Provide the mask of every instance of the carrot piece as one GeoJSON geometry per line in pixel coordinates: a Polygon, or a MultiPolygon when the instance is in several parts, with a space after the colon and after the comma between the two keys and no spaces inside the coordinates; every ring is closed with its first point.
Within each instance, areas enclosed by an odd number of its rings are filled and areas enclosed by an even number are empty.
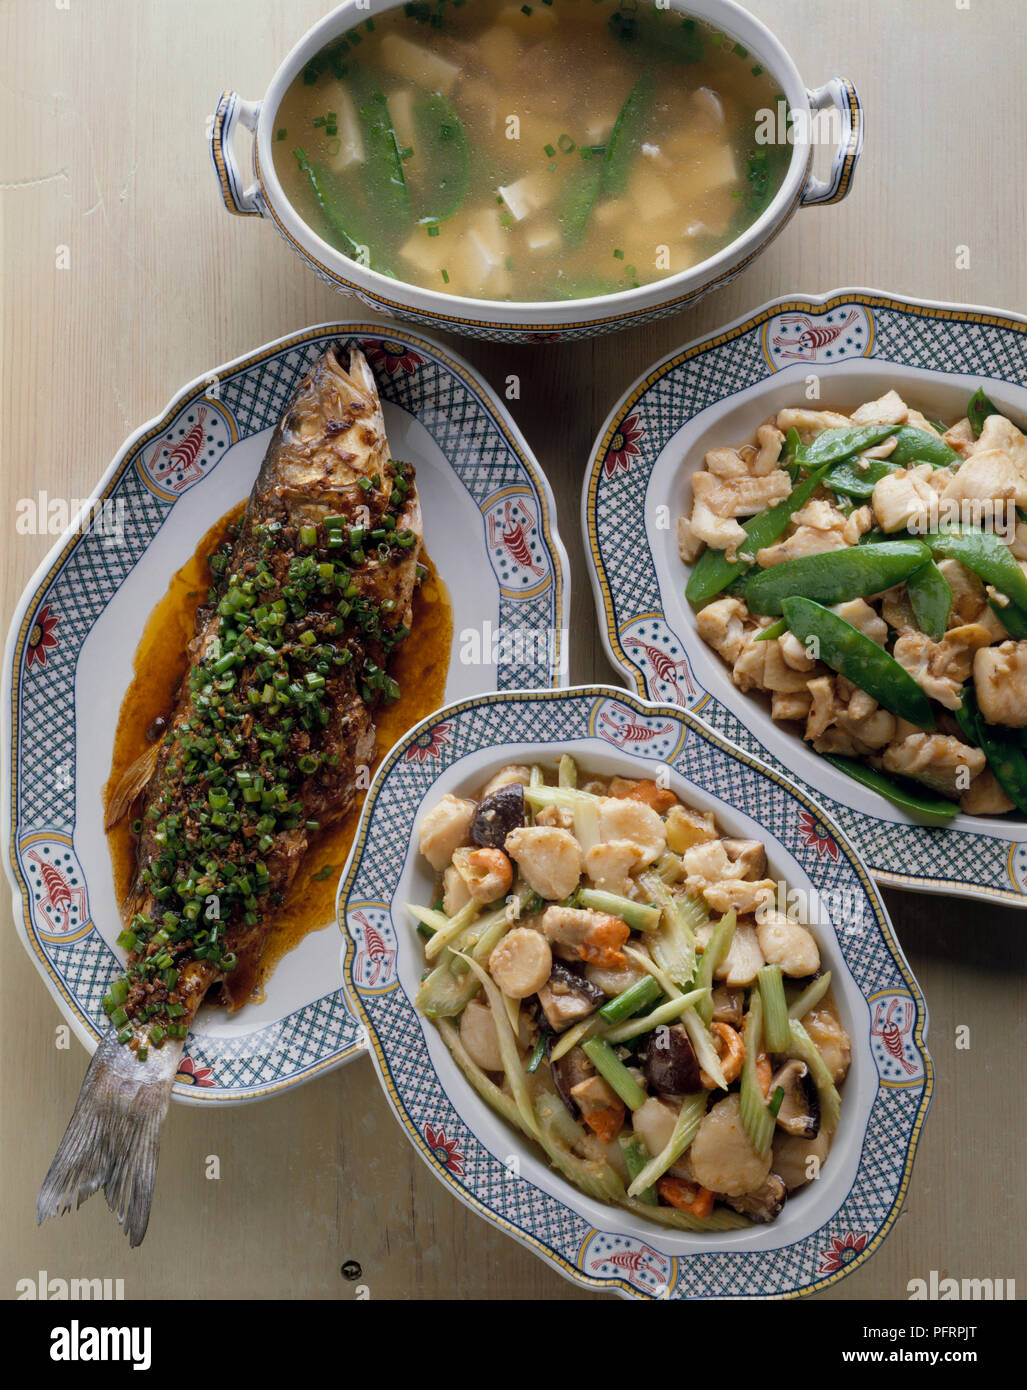
{"type": "Polygon", "coordinates": [[[609,792],[611,796],[622,799],[633,799],[643,802],[662,815],[678,802],[678,798],[669,789],[659,787],[654,781],[647,779],[636,780],[617,778],[613,778],[609,786],[609,792]]]}
{"type": "Polygon", "coordinates": [[[589,932],[578,948],[580,958],[601,967],[620,967],[627,963],[622,949],[630,934],[630,930],[623,920],[608,914],[597,914],[589,932]]]}
{"type": "Polygon", "coordinates": [[[612,1142],[617,1136],[623,1126],[626,1114],[624,1104],[618,1104],[595,1109],[588,1113],[583,1113],[583,1118],[590,1129],[605,1143],[612,1142]]]}
{"type": "Polygon", "coordinates": [[[672,1176],[664,1176],[657,1181],[658,1195],[671,1205],[699,1217],[708,1217],[712,1211],[714,1203],[714,1194],[711,1190],[694,1183],[672,1176]]]}

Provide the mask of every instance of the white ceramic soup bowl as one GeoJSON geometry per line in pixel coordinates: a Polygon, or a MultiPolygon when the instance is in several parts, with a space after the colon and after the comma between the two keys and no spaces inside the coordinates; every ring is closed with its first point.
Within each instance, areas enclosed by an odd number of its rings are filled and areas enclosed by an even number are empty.
{"type": "Polygon", "coordinates": [[[383,1088],[412,1145],[452,1193],[577,1282],[641,1298],[780,1296],[808,1293],[840,1278],[875,1250],[899,1211],[933,1084],[923,999],[892,933],[885,907],[862,862],[815,801],[679,707],[651,704],[614,687],[594,686],[555,691],[507,691],[450,704],[411,730],[390,750],[369,792],[336,903],[344,938],[344,990],[364,1027],[383,1088]],[[726,834],[763,840],[772,876],[818,904],[814,928],[852,1046],[852,1063],[842,1091],[842,1120],[818,1179],[792,1195],[775,1223],[722,1233],[683,1234],[593,1199],[553,1170],[539,1151],[486,1105],[461,1074],[438,1031],[413,1005],[425,961],[406,903],[432,901],[433,875],[417,848],[417,825],[445,793],[472,794],[506,762],[539,762],[552,768],[565,751],[590,773],[653,776],[665,769],[671,788],[690,804],[714,812],[726,834]]]}
{"type": "Polygon", "coordinates": [[[835,77],[816,89],[807,89],[793,60],[771,31],[732,0],[670,0],[671,8],[706,22],[746,49],[775,79],[791,114],[791,156],[781,188],[761,216],[729,245],[685,272],[636,288],[594,298],[533,302],[480,300],[442,294],[385,276],[352,260],[322,239],[294,209],[276,173],[272,151],[278,107],[293,80],[324,46],[375,15],[397,7],[394,0],[348,0],[310,29],[282,62],[262,99],[249,102],[230,90],[222,94],[212,123],[210,149],[224,204],[235,215],[267,218],[321,278],[340,292],[357,298],[369,307],[431,327],[514,343],[585,337],[666,317],[734,278],[768,245],[798,208],[833,203],[847,196],[863,141],[862,107],[851,81],[835,77]],[[834,149],[831,177],[824,181],[812,173],[814,146],[826,122],[834,149]],[[253,180],[247,184],[236,158],[232,137],[239,126],[253,133],[253,180]]]}

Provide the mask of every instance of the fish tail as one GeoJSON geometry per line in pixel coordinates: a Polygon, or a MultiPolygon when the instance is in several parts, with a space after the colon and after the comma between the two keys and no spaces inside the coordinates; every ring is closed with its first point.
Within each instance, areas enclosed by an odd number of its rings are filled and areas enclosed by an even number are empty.
{"type": "Polygon", "coordinates": [[[148,1060],[141,1063],[131,1049],[119,1043],[113,1030],[103,1037],[90,1062],[73,1114],[37,1197],[37,1224],[78,1206],[102,1187],[109,1207],[124,1227],[131,1246],[139,1246],[146,1232],[157,1169],[161,1133],[183,1044],[168,1040],[159,1048],[150,1048],[148,1060]]]}

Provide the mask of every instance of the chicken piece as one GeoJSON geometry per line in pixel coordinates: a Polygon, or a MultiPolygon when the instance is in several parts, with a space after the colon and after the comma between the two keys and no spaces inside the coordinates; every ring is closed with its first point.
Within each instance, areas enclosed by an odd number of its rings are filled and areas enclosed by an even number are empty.
{"type": "Polygon", "coordinates": [[[607,797],[601,799],[599,805],[600,838],[604,841],[626,841],[634,845],[639,853],[639,865],[643,867],[655,862],[666,850],[666,835],[664,823],[660,815],[644,802],[623,798],[607,797]]]}
{"type": "Polygon", "coordinates": [[[776,692],[772,695],[771,706],[772,719],[778,722],[797,721],[804,721],[808,716],[811,705],[811,697],[808,690],[791,694],[776,692]]]}
{"type": "Polygon", "coordinates": [[[471,826],[477,809],[474,802],[446,794],[425,816],[419,828],[419,844],[420,852],[436,870],[441,871],[449,864],[456,848],[472,845],[471,826]]]}
{"type": "Polygon", "coordinates": [[[988,723],[1020,728],[1027,726],[1027,641],[1007,641],[998,646],[979,649],[973,658],[973,675],[976,694],[981,713],[988,723]]]}
{"type": "MultiPolygon", "coordinates": [[[[874,751],[884,747],[894,740],[897,726],[896,717],[888,711],[880,708],[872,701],[874,708],[864,713],[862,702],[854,698],[843,715],[839,716],[837,730],[849,736],[860,752],[874,751]],[[855,703],[857,712],[853,708],[855,703]]],[[[827,730],[832,734],[836,730],[827,730]]]]}
{"type": "Polygon", "coordinates": [[[847,416],[831,411],[816,411],[803,408],[785,408],[778,412],[776,419],[776,427],[785,435],[793,428],[797,431],[803,443],[809,443],[813,437],[827,429],[847,426],[850,422],[847,416]]]}
{"type": "Polygon", "coordinates": [[[735,519],[718,517],[703,501],[695,499],[690,524],[694,536],[712,549],[724,550],[728,560],[735,561],[737,549],[746,539],[746,532],[735,519]]]}
{"type": "Polygon", "coordinates": [[[897,447],[897,436],[889,436],[878,444],[862,451],[857,458],[857,464],[862,468],[864,460],[873,459],[888,459],[897,447]]]}
{"type": "Polygon", "coordinates": [[[751,984],[766,961],[760,947],[756,930],[749,924],[739,923],[736,927],[728,953],[714,972],[714,978],[725,983],[729,988],[743,988],[751,984]]]}
{"type": "Polygon", "coordinates": [[[930,529],[931,521],[937,510],[937,494],[929,480],[934,471],[931,464],[922,464],[910,469],[898,469],[893,473],[886,475],[875,484],[872,496],[872,507],[876,520],[883,530],[890,533],[904,529],[914,530],[922,533],[930,529]]]}
{"type": "Polygon", "coordinates": [[[973,652],[978,648],[988,646],[989,636],[986,628],[973,624],[949,630],[938,644],[919,631],[906,631],[896,640],[893,650],[894,659],[908,672],[927,695],[948,709],[957,710],[962,705],[962,686],[969,679],[974,659],[973,652]]]}
{"type": "Polygon", "coordinates": [[[938,438],[942,436],[943,431],[938,429],[925,415],[914,407],[909,407],[906,425],[938,438]]]}
{"type": "Polygon", "coordinates": [[[873,513],[871,507],[866,505],[855,509],[846,519],[842,534],[846,544],[851,546],[857,544],[861,536],[871,529],[873,522],[873,513]]]}
{"type": "Polygon", "coordinates": [[[893,628],[900,634],[909,631],[919,631],[906,586],[902,584],[888,591],[882,596],[881,615],[889,627],[893,628]]]}
{"type": "Polygon", "coordinates": [[[754,515],[780,502],[791,492],[792,484],[789,475],[782,470],[774,470],[761,477],[745,476],[737,478],[724,479],[708,473],[698,473],[693,476],[693,494],[697,502],[703,502],[715,516],[726,518],[754,515]]]}
{"type": "Polygon", "coordinates": [[[771,423],[766,423],[757,430],[758,451],[750,469],[754,475],[760,477],[765,476],[775,469],[779,460],[784,441],[784,434],[771,423]]]}
{"type": "MultiPolygon", "coordinates": [[[[786,662],[780,644],[780,639],[773,639],[760,643],[768,649],[764,658],[763,685],[767,691],[793,694],[805,691],[808,679],[808,671],[797,670],[790,664],[786,662]]],[[[797,644],[801,653],[805,656],[805,650],[799,642],[797,644]]]]}
{"type": "Polygon", "coordinates": [[[1019,561],[1027,560],[1027,522],[1017,520],[1012,534],[1007,540],[1011,554],[1019,561]]]}
{"type": "Polygon", "coordinates": [[[682,514],[677,521],[677,540],[679,559],[686,564],[693,564],[699,557],[705,546],[705,542],[695,531],[690,520],[682,514]]]}
{"type": "Polygon", "coordinates": [[[951,735],[918,732],[888,746],[883,753],[883,766],[886,771],[914,779],[946,797],[955,798],[965,791],[985,766],[986,758],[981,750],[968,745],[951,735]]]}
{"type": "Polygon", "coordinates": [[[771,1152],[761,1157],[746,1135],[741,1118],[739,1096],[733,1092],[717,1102],[703,1118],[690,1150],[690,1159],[696,1179],[702,1186],[726,1196],[742,1196],[761,1187],[770,1172],[771,1152]]]}
{"type": "Polygon", "coordinates": [[[734,867],[735,876],[748,879],[758,879],[766,872],[767,858],[764,845],[758,840],[724,838],[723,843],[729,859],[734,867]]]}
{"type": "Polygon", "coordinates": [[[984,584],[979,577],[953,558],[944,558],[937,562],[940,571],[949,584],[953,597],[949,626],[953,627],[976,621],[987,607],[987,597],[984,584]]]}
{"type": "Polygon", "coordinates": [[[832,725],[846,708],[837,698],[836,681],[834,676],[822,676],[809,681],[806,688],[812,701],[804,736],[807,741],[812,741],[818,738],[832,725]]]}
{"type": "Polygon", "coordinates": [[[942,437],[947,445],[966,459],[977,442],[968,418],[964,417],[946,431],[942,437]]]}
{"type": "Polygon", "coordinates": [[[841,532],[845,527],[846,517],[828,498],[814,497],[792,516],[792,521],[797,527],[808,526],[814,529],[826,531],[833,530],[841,532]]]}
{"type": "Polygon", "coordinates": [[[990,768],[986,766],[972,781],[969,788],[962,794],[959,804],[964,813],[972,815],[1003,815],[1016,808],[1014,802],[1008,797],[990,768]]]}
{"type": "Polygon", "coordinates": [[[780,654],[785,664],[792,669],[799,672],[808,672],[814,669],[816,662],[808,653],[804,645],[791,631],[784,633],[777,641],[780,654]]]}
{"type": "Polygon", "coordinates": [[[763,569],[802,557],[845,548],[846,542],[843,533],[837,530],[822,530],[808,526],[800,526],[789,536],[773,545],[761,548],[755,555],[756,563],[763,569]]]}
{"type": "Polygon", "coordinates": [[[865,403],[857,408],[851,415],[851,420],[854,425],[903,425],[908,421],[909,410],[896,391],[892,389],[879,399],[865,403]]]}
{"type": "Polygon", "coordinates": [[[728,479],[747,477],[750,471],[746,463],[737,450],[722,447],[708,451],[704,457],[704,466],[708,472],[718,477],[728,479]]]}
{"type": "Polygon", "coordinates": [[[534,892],[548,900],[560,900],[569,896],[578,885],[583,866],[581,848],[573,834],[566,830],[545,826],[517,827],[507,835],[505,844],[506,852],[518,865],[522,875],[534,892]]]}
{"type": "Polygon", "coordinates": [[[589,910],[553,905],[547,908],[542,918],[542,932],[553,945],[556,953],[564,959],[590,962],[603,967],[620,967],[627,963],[622,949],[629,936],[629,928],[620,918],[589,910]]]}
{"type": "Polygon", "coordinates": [[[887,622],[862,598],[856,598],[834,606],[833,611],[840,617],[855,627],[879,646],[884,647],[887,639],[887,622]]]}
{"type": "Polygon", "coordinates": [[[820,735],[810,740],[812,748],[819,753],[850,757],[860,756],[870,750],[859,745],[853,735],[837,726],[831,726],[820,735]]]}
{"type": "Polygon", "coordinates": [[[729,663],[734,664],[746,642],[745,622],[749,617],[747,606],[735,597],[726,597],[713,601],[696,614],[696,624],[700,637],[729,663]]]}
{"type": "Polygon", "coordinates": [[[1027,437],[1003,415],[991,415],[985,419],[980,436],[970,450],[969,455],[949,483],[945,495],[955,499],[1013,501],[1017,507],[1027,506],[1027,437]]]}
{"type": "MultiPolygon", "coordinates": [[[[727,877],[705,887],[701,892],[706,902],[714,911],[722,914],[732,910],[740,914],[755,913],[776,895],[776,882],[766,879],[756,881],[727,877]]],[[[686,889],[693,891],[690,881],[686,880],[686,889]]],[[[728,983],[738,983],[733,979],[728,983]]]]}
{"type": "Polygon", "coordinates": [[[778,965],[784,974],[794,978],[813,975],[820,969],[820,954],[815,938],[807,928],[779,911],[767,908],[757,916],[756,934],[759,946],[767,963],[778,965]]]}
{"type": "Polygon", "coordinates": [[[829,992],[820,1004],[803,1016],[800,1022],[820,1052],[836,1086],[841,1083],[848,1071],[851,1060],[851,1041],[838,1015],[829,992]]]}
{"type": "Polygon", "coordinates": [[[671,808],[666,820],[665,831],[668,846],[674,853],[682,854],[693,845],[704,843],[717,838],[717,831],[715,818],[712,812],[704,813],[678,805],[671,808]]]}
{"type": "Polygon", "coordinates": [[[603,890],[625,896],[630,892],[631,885],[629,877],[632,870],[640,866],[643,857],[635,844],[627,840],[602,841],[589,849],[584,858],[585,871],[597,886],[603,890]]]}
{"type": "Polygon", "coordinates": [[[743,693],[753,689],[766,690],[764,678],[767,642],[754,641],[752,633],[732,667],[732,681],[743,693]]]}

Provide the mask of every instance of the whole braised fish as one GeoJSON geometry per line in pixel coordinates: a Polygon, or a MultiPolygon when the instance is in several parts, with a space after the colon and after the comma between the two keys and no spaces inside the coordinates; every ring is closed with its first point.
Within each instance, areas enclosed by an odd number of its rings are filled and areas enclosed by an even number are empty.
{"type": "Polygon", "coordinates": [[[75,1110],[37,1199],[39,1222],[83,1201],[101,1186],[134,1247],[145,1235],[157,1166],[160,1133],[189,1025],[212,988],[233,1011],[250,997],[273,916],[302,861],[310,835],[345,815],[354,804],[359,770],[375,760],[374,708],[400,693],[388,673],[389,655],[409,632],[421,547],[421,520],[412,467],[391,460],[375,380],[361,351],[350,350],[347,371],[337,348],[326,351],[299,387],[268,448],[234,541],[210,559],[215,581],[197,619],[189,669],[165,734],[123,778],[108,809],[108,825],[136,805],[139,827],[136,872],[119,941],[128,953],[128,968],[103,1001],[110,1023],[90,1063],[75,1110]]]}

